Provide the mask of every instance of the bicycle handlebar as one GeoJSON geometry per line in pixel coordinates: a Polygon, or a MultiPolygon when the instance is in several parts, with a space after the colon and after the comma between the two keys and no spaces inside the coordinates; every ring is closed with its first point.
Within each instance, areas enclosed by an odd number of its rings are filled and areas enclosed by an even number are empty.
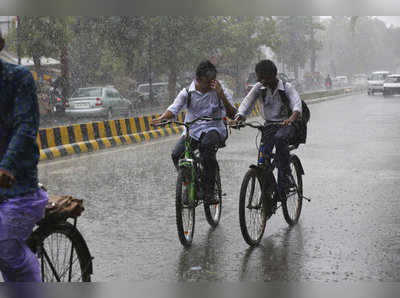
{"type": "Polygon", "coordinates": [[[242,122],[235,125],[231,125],[229,126],[235,129],[240,129],[240,128],[248,126],[253,128],[261,130],[262,129],[271,126],[283,126],[283,122],[277,122],[269,123],[265,125],[261,124],[258,122],[242,122]],[[255,123],[257,124],[254,124],[255,123]]]}
{"type": "Polygon", "coordinates": [[[225,119],[223,118],[204,117],[200,117],[188,122],[184,122],[172,120],[163,121],[159,124],[153,125],[157,127],[160,126],[164,126],[170,124],[175,123],[179,125],[182,125],[186,127],[190,127],[192,125],[196,122],[201,121],[217,121],[225,119]]]}

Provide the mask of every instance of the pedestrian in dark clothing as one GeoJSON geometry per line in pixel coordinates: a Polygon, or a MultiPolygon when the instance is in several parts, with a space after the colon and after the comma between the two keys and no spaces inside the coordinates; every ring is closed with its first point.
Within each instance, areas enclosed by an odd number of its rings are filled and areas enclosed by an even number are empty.
{"type": "MultiPolygon", "coordinates": [[[[0,270],[5,281],[12,282],[37,282],[41,281],[39,264],[37,259],[28,247],[25,242],[31,233],[34,226],[43,216],[45,206],[48,200],[47,193],[38,187],[37,165],[39,160],[39,150],[36,140],[39,123],[39,109],[34,80],[29,70],[23,67],[6,63],[0,59],[0,270]]],[[[0,37],[0,52],[4,46],[4,39],[0,37]]]]}

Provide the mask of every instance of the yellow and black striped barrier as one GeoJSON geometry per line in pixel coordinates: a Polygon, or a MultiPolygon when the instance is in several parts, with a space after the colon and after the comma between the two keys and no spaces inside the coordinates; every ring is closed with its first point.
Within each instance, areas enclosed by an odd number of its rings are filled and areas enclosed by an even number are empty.
{"type": "MultiPolygon", "coordinates": [[[[37,140],[40,150],[40,160],[54,159],[60,157],[103,149],[127,144],[140,143],[148,140],[170,135],[179,134],[183,132],[183,127],[171,124],[161,128],[156,128],[151,125],[151,120],[159,115],[151,115],[125,119],[110,120],[50,128],[40,129],[37,140]]],[[[183,122],[184,116],[184,112],[178,113],[178,120],[183,122]]]]}

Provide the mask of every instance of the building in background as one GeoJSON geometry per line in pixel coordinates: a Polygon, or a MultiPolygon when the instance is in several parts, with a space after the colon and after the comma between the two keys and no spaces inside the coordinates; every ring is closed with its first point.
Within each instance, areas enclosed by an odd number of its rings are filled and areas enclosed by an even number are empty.
{"type": "Polygon", "coordinates": [[[3,35],[6,35],[10,29],[12,24],[13,21],[14,23],[15,16],[0,16],[0,30],[3,35]]]}

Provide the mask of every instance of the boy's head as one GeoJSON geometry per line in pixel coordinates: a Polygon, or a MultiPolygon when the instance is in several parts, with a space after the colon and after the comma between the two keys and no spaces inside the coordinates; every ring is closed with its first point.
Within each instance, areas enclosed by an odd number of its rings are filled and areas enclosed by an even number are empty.
{"type": "Polygon", "coordinates": [[[268,60],[262,60],[258,62],[255,68],[257,79],[260,82],[264,85],[270,85],[276,80],[277,74],[277,68],[273,61],[266,59],[268,60]]]}
{"type": "Polygon", "coordinates": [[[198,66],[196,70],[196,80],[200,87],[200,88],[205,89],[209,89],[210,87],[211,82],[216,79],[217,73],[217,71],[214,65],[208,60],[204,61],[202,61],[198,66]]]}

